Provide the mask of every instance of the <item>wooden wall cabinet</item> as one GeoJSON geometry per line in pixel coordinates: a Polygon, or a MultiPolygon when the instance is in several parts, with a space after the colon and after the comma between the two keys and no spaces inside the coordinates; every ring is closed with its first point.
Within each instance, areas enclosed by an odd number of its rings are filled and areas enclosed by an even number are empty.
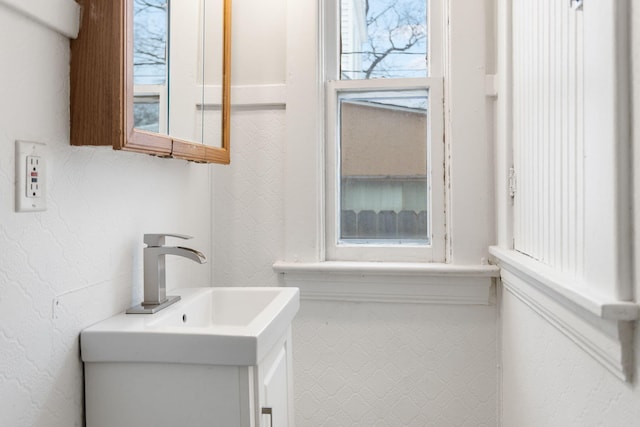
{"type": "Polygon", "coordinates": [[[111,146],[115,149],[149,154],[162,157],[183,159],[197,162],[229,164],[230,160],[229,118],[230,114],[230,45],[231,23],[231,0],[223,0],[223,44],[221,54],[223,58],[221,114],[222,140],[220,148],[175,138],[168,135],[145,131],[134,128],[133,123],[133,0],[77,0],[82,8],[80,32],[77,39],[71,40],[71,144],[77,146],[111,146]]]}

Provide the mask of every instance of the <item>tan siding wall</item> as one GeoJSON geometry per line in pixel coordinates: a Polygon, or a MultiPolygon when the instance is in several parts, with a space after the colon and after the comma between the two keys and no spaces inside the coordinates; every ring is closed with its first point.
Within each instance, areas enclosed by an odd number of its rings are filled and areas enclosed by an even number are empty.
{"type": "Polygon", "coordinates": [[[342,151],[342,176],[383,176],[406,175],[426,176],[427,154],[427,148],[425,143],[427,124],[427,117],[423,114],[397,109],[365,106],[344,102],[342,106],[342,122],[350,124],[341,129],[342,151]]]}

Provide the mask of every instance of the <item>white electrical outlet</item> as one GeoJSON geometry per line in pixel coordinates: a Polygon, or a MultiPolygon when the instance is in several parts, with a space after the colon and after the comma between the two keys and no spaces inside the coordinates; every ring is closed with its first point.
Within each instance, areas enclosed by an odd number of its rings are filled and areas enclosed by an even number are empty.
{"type": "Polygon", "coordinates": [[[15,168],[16,172],[15,189],[15,212],[43,211],[46,210],[46,171],[45,144],[36,142],[16,141],[15,154],[15,168]]]}

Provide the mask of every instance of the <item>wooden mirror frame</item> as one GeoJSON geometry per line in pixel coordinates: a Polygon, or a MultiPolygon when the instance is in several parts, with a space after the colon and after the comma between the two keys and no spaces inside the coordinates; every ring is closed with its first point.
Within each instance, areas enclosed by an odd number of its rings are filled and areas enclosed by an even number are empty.
{"type": "Polygon", "coordinates": [[[222,143],[220,148],[174,138],[168,135],[139,130],[133,127],[133,0],[77,0],[83,9],[80,31],[77,39],[71,40],[71,145],[111,146],[116,150],[123,150],[204,163],[230,164],[231,21],[231,0],[223,0],[223,60],[221,112],[222,143]]]}

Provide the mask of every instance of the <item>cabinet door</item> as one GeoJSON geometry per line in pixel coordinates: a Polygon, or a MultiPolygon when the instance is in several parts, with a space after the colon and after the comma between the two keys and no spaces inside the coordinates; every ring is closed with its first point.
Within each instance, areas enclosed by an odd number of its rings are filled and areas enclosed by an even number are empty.
{"type": "Polygon", "coordinates": [[[291,418],[291,406],[290,402],[291,394],[290,358],[288,349],[289,341],[283,343],[275,347],[274,351],[264,360],[260,367],[260,408],[259,412],[260,422],[260,427],[293,427],[293,422],[291,418]]]}

